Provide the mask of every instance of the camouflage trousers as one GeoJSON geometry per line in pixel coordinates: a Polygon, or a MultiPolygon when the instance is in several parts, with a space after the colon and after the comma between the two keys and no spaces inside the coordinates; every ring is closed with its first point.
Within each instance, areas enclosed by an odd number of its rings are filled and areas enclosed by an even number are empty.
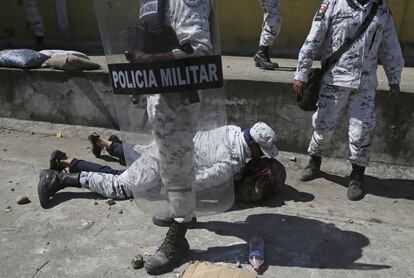
{"type": "Polygon", "coordinates": [[[38,10],[38,8],[36,0],[23,0],[23,5],[25,9],[28,22],[32,30],[37,37],[44,37],[45,33],[45,30],[42,18],[38,10]]]}
{"type": "Polygon", "coordinates": [[[195,184],[195,165],[193,152],[194,146],[193,139],[197,129],[197,116],[199,112],[199,106],[191,104],[187,93],[168,93],[170,94],[155,95],[148,97],[148,113],[150,122],[152,126],[156,143],[158,147],[160,160],[160,172],[162,183],[166,186],[170,208],[171,215],[179,222],[183,222],[190,221],[194,212],[196,204],[195,192],[193,187],[195,184]]]}
{"type": "Polygon", "coordinates": [[[282,19],[281,2],[280,0],[259,0],[264,16],[261,35],[260,40],[260,45],[265,46],[272,46],[276,37],[278,36],[281,30],[282,19]]]}
{"type": "Polygon", "coordinates": [[[132,198],[132,191],[131,189],[133,185],[128,175],[127,170],[123,174],[119,175],[108,174],[104,173],[86,172],[81,172],[80,175],[80,179],[79,179],[81,187],[87,189],[91,191],[99,194],[108,198],[119,199],[132,198]]]}
{"type": "Polygon", "coordinates": [[[349,159],[351,163],[361,166],[367,166],[369,162],[370,132],[375,127],[375,115],[374,111],[375,101],[375,89],[365,89],[355,90],[347,88],[323,84],[321,89],[320,96],[318,103],[318,108],[312,117],[314,130],[312,138],[307,152],[311,155],[322,156],[325,148],[329,142],[331,138],[339,117],[343,110],[347,110],[348,131],[349,143],[349,159]]]}

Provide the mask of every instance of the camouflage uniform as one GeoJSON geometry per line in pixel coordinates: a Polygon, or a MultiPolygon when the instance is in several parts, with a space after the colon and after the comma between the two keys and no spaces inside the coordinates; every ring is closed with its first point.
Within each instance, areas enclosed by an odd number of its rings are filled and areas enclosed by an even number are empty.
{"type": "MultiPolygon", "coordinates": [[[[185,222],[191,220],[195,207],[195,194],[192,188],[194,184],[195,178],[193,151],[193,138],[195,134],[197,125],[194,121],[198,113],[197,109],[192,109],[188,93],[173,93],[150,96],[148,100],[148,111],[150,123],[152,124],[155,138],[160,153],[160,171],[163,184],[167,186],[171,214],[175,217],[177,222],[185,222]]],[[[180,45],[190,44],[193,50],[192,55],[200,56],[210,54],[212,50],[210,39],[210,25],[209,21],[210,11],[210,4],[208,0],[167,0],[166,21],[176,33],[180,45]]],[[[176,59],[188,57],[186,53],[175,48],[172,52],[176,59]]]]}
{"type": "Polygon", "coordinates": [[[262,29],[260,40],[260,46],[272,46],[276,37],[280,34],[282,19],[281,4],[281,0],[259,0],[262,9],[264,14],[262,29]]]}
{"type": "MultiPolygon", "coordinates": [[[[224,184],[229,181],[234,174],[239,174],[245,163],[249,154],[249,148],[243,138],[243,133],[239,127],[235,126],[224,126],[210,130],[197,132],[191,145],[194,145],[194,158],[196,167],[195,174],[196,180],[191,184],[194,191],[207,190],[224,184]],[[224,141],[231,141],[230,152],[224,141]]],[[[147,146],[136,146],[135,149],[139,149],[140,156],[122,175],[116,175],[101,173],[81,172],[80,177],[80,183],[82,187],[107,197],[119,199],[128,198],[132,197],[132,194],[136,189],[144,191],[151,188],[159,188],[161,184],[160,167],[160,154],[157,144],[153,142],[147,146]]]]}
{"type": "MultiPolygon", "coordinates": [[[[374,101],[377,84],[377,57],[381,59],[390,84],[399,84],[404,62],[400,46],[389,7],[383,2],[379,7],[377,14],[367,30],[324,76],[317,111],[313,116],[313,122],[314,132],[308,150],[309,154],[320,156],[335,127],[338,116],[344,106],[348,111],[348,116],[350,152],[350,162],[360,166],[366,166],[369,160],[368,151],[370,143],[370,132],[375,125],[374,101]]],[[[356,0],[324,0],[320,10],[315,17],[309,34],[299,54],[299,63],[295,75],[295,79],[306,83],[315,56],[321,46],[325,43],[326,47],[321,61],[328,57],[342,46],[346,38],[353,36],[370,11],[373,2],[382,0],[372,0],[363,6],[356,0]]]]}
{"type": "Polygon", "coordinates": [[[42,18],[40,14],[39,13],[37,4],[36,0],[23,0],[23,5],[25,8],[28,22],[36,37],[44,37],[45,33],[45,31],[42,18]]]}

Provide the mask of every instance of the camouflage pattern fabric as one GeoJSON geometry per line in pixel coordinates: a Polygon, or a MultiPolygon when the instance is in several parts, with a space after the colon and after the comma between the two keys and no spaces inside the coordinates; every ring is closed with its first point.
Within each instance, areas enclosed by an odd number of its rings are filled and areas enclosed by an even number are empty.
{"type": "MultiPolygon", "coordinates": [[[[194,191],[207,190],[227,182],[230,177],[240,172],[245,164],[247,157],[246,149],[248,146],[244,143],[242,130],[236,126],[224,126],[219,128],[206,131],[198,131],[194,139],[195,174],[194,191]],[[230,153],[225,144],[223,144],[223,136],[226,136],[232,143],[230,153]]],[[[157,144],[154,142],[146,146],[137,145],[133,148],[139,150],[140,156],[124,173],[118,176],[109,174],[85,172],[81,172],[80,177],[80,183],[82,187],[110,198],[120,199],[132,197],[132,192],[139,190],[145,191],[152,188],[160,189],[162,183],[160,173],[160,154],[157,144]]],[[[168,158],[175,159],[175,155],[169,155],[170,151],[166,154],[168,158]]],[[[181,177],[174,176],[173,178],[180,180],[174,182],[180,183],[181,177]]],[[[179,167],[179,173],[186,169],[179,167]]],[[[172,169],[175,169],[173,162],[172,169]]],[[[189,164],[190,168],[194,164],[189,164]]],[[[192,172],[193,168],[188,170],[192,172]]],[[[168,174],[166,178],[170,178],[168,174]]],[[[180,185],[177,189],[181,189],[180,185]]]]}
{"type": "Polygon", "coordinates": [[[193,53],[186,53],[179,49],[174,49],[172,52],[177,59],[187,57],[209,55],[212,51],[212,47],[210,33],[210,24],[209,20],[210,14],[210,0],[171,0],[167,1],[168,6],[166,20],[174,30],[181,45],[190,44],[193,50],[193,53]]]}
{"type": "Polygon", "coordinates": [[[129,178],[127,171],[126,170],[123,174],[119,175],[91,172],[81,172],[79,182],[80,180],[81,187],[87,189],[91,191],[99,194],[108,198],[119,199],[132,198],[132,192],[130,189],[132,185],[129,178]]]}
{"type": "Polygon", "coordinates": [[[264,16],[261,35],[260,38],[260,46],[272,46],[276,37],[278,36],[281,30],[282,18],[281,4],[281,0],[259,0],[264,16]]]}
{"type": "Polygon", "coordinates": [[[348,88],[334,86],[324,84],[321,89],[317,112],[315,112],[312,119],[314,130],[310,144],[307,152],[311,155],[323,156],[325,148],[330,140],[337,123],[339,116],[345,108],[348,113],[348,126],[349,148],[350,153],[349,157],[349,161],[360,166],[367,166],[369,162],[370,132],[375,126],[375,114],[374,110],[375,104],[375,89],[365,89],[355,90],[348,88]]]}
{"type": "MultiPolygon", "coordinates": [[[[377,61],[379,57],[384,66],[390,84],[399,84],[404,62],[401,50],[390,9],[384,2],[379,8],[377,13],[367,30],[325,75],[323,80],[326,84],[356,89],[372,89],[377,87],[377,61]]],[[[308,82],[308,77],[313,61],[321,46],[325,43],[326,47],[323,52],[322,61],[328,57],[342,46],[347,38],[353,36],[370,11],[373,2],[381,0],[371,0],[364,7],[356,0],[324,0],[320,9],[314,18],[311,30],[299,54],[299,62],[295,75],[295,79],[304,82],[308,82]]]]}
{"type": "Polygon", "coordinates": [[[377,83],[377,61],[378,57],[382,62],[390,84],[399,84],[404,62],[390,9],[385,2],[378,0],[370,0],[363,6],[356,0],[324,0],[320,9],[315,16],[310,32],[299,54],[299,62],[295,76],[295,80],[306,82],[316,54],[322,45],[326,45],[323,56],[322,61],[342,46],[346,39],[353,35],[369,13],[374,2],[381,3],[374,19],[366,31],[328,72],[324,76],[317,110],[313,117],[313,125],[315,129],[308,150],[309,154],[319,156],[323,154],[324,148],[329,140],[336,125],[337,120],[343,108],[347,109],[348,114],[350,162],[362,166],[368,165],[369,159],[370,132],[375,126],[374,100],[377,83]]]}
{"type": "Polygon", "coordinates": [[[195,193],[193,189],[195,182],[195,166],[193,152],[194,145],[193,138],[196,132],[197,125],[192,121],[193,117],[196,113],[195,109],[190,109],[191,104],[187,94],[175,93],[150,96],[148,99],[148,109],[149,119],[152,126],[159,153],[160,161],[160,172],[163,183],[167,188],[171,214],[179,221],[190,221],[195,208],[195,193]]]}
{"type": "Polygon", "coordinates": [[[37,37],[44,37],[45,33],[45,30],[42,18],[38,10],[38,6],[36,0],[23,0],[23,5],[25,9],[28,22],[32,30],[37,37]]]}

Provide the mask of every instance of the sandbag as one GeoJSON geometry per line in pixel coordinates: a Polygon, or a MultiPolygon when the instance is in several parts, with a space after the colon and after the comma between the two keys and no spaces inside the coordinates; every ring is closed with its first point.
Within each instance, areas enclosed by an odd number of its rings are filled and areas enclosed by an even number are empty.
{"type": "Polygon", "coordinates": [[[38,52],[49,57],[50,58],[61,55],[69,55],[76,56],[82,58],[89,59],[88,55],[85,54],[81,52],[69,50],[43,50],[38,52]]]}
{"type": "Polygon", "coordinates": [[[36,68],[40,68],[44,61],[48,59],[48,56],[42,54],[36,51],[29,49],[10,49],[6,50],[0,51],[0,67],[19,68],[25,69],[36,68]]]}
{"type": "Polygon", "coordinates": [[[95,70],[100,69],[100,65],[90,60],[70,55],[59,55],[51,58],[45,61],[45,65],[48,67],[55,69],[68,71],[87,70],[95,70]]]}

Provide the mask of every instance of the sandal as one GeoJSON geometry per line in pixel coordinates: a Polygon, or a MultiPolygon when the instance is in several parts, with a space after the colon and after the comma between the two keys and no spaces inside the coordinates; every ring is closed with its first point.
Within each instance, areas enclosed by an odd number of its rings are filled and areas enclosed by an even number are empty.
{"type": "Polygon", "coordinates": [[[88,139],[92,145],[92,152],[95,157],[98,158],[101,156],[102,147],[100,147],[97,143],[97,141],[100,136],[95,132],[92,132],[88,137],[88,139]]]}
{"type": "Polygon", "coordinates": [[[60,160],[67,158],[66,153],[63,152],[59,150],[55,150],[52,154],[49,161],[49,167],[51,170],[55,170],[59,172],[60,172],[65,169],[65,167],[61,165],[60,160]]]}

